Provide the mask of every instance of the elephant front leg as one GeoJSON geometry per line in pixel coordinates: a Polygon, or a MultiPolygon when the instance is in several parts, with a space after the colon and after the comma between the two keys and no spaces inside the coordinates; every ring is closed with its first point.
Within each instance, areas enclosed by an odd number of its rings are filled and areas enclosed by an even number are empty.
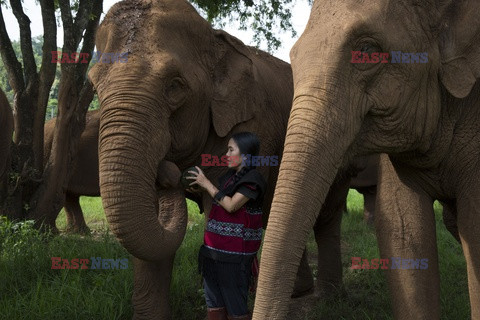
{"type": "Polygon", "coordinates": [[[173,266],[174,256],[159,262],[153,262],[145,261],[134,257],[134,290],[132,300],[134,308],[134,315],[133,319],[137,320],[144,319],[172,319],[169,301],[169,291],[173,266]]]}
{"type": "Polygon", "coordinates": [[[458,230],[457,217],[456,201],[442,201],[441,203],[443,207],[442,213],[443,217],[443,220],[446,228],[456,240],[460,243],[461,243],[458,230]]]}
{"type": "Polygon", "coordinates": [[[378,186],[375,226],[382,259],[389,259],[389,265],[386,271],[388,284],[391,292],[393,311],[395,319],[439,319],[440,315],[439,280],[438,259],[436,241],[435,219],[433,209],[433,200],[412,182],[407,184],[408,178],[415,176],[393,167],[387,155],[382,155],[380,163],[380,182],[378,186]]]}
{"type": "Polygon", "coordinates": [[[318,292],[320,297],[328,299],[337,296],[342,287],[342,277],[343,275],[341,257],[341,226],[342,216],[346,202],[350,184],[350,175],[343,173],[339,173],[336,178],[330,189],[314,226],[315,238],[318,249],[318,265],[317,286],[318,292]]]}
{"type": "MultiPolygon", "coordinates": [[[[478,195],[475,197],[460,197],[457,201],[458,216],[457,220],[458,224],[458,229],[463,251],[467,266],[468,284],[471,309],[471,319],[476,320],[480,320],[480,236],[480,198],[478,195]]],[[[480,186],[476,185],[475,188],[467,188],[471,193],[473,191],[478,192],[480,186]]]]}
{"type": "Polygon", "coordinates": [[[335,297],[339,292],[342,286],[342,278],[341,245],[340,241],[341,237],[341,224],[343,209],[343,205],[341,199],[345,199],[348,192],[348,187],[344,190],[337,189],[338,192],[330,192],[314,227],[315,237],[318,249],[318,262],[317,285],[318,292],[320,297],[325,298],[335,297]]]}

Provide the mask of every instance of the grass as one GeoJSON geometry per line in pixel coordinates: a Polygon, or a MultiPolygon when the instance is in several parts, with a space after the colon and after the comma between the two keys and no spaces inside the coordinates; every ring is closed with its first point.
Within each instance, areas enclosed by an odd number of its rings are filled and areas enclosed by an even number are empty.
{"type": "MultiPolygon", "coordinates": [[[[87,224],[94,231],[88,236],[62,234],[56,237],[38,234],[28,222],[13,224],[5,220],[0,220],[0,319],[62,319],[66,318],[85,319],[130,319],[133,314],[131,299],[133,287],[133,259],[109,232],[99,198],[81,197],[81,203],[87,224]],[[99,257],[108,258],[129,258],[128,269],[100,270],[51,270],[51,257],[78,258],[99,257]]],[[[351,256],[374,258],[379,256],[374,230],[363,223],[363,198],[355,191],[351,190],[348,199],[348,212],[342,222],[342,256],[345,293],[341,298],[328,302],[318,301],[309,296],[309,305],[302,314],[297,315],[297,319],[391,319],[391,306],[384,274],[381,270],[351,270],[351,256]]],[[[199,214],[196,205],[189,201],[189,222],[186,236],[176,256],[171,289],[171,305],[174,319],[203,319],[206,313],[200,277],[197,272],[197,254],[203,238],[204,216],[199,214]]],[[[440,207],[436,204],[437,233],[441,278],[441,291],[442,319],[468,319],[470,315],[465,262],[461,248],[445,228],[442,221],[440,207]]],[[[308,243],[312,270],[316,276],[315,242],[312,234],[308,243]]],[[[64,212],[57,219],[57,224],[61,230],[66,228],[64,212]]]]}

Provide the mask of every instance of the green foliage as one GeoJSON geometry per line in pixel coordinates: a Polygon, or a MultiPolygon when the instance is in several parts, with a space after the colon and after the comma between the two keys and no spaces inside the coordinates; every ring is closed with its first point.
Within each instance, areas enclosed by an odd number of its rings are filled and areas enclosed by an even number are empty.
{"type": "MultiPolygon", "coordinates": [[[[60,64],[57,64],[55,79],[50,90],[50,97],[47,106],[45,121],[49,120],[57,115],[58,107],[58,95],[61,73],[60,64]]],[[[5,93],[11,105],[13,105],[14,94],[13,90],[9,85],[7,73],[4,67],[2,59],[0,59],[0,87],[5,93]]],[[[43,53],[42,49],[43,43],[43,36],[40,35],[32,38],[32,46],[38,71],[40,70],[43,53]]],[[[19,41],[12,41],[12,45],[18,60],[23,64],[22,54],[19,41]]],[[[93,100],[89,106],[89,110],[94,110],[99,109],[98,97],[95,95],[93,100]]],[[[61,47],[56,50],[61,51],[61,47]]]]}
{"type": "Polygon", "coordinates": [[[240,29],[243,30],[251,29],[254,33],[253,40],[258,48],[265,39],[269,53],[278,49],[281,43],[274,31],[291,31],[292,37],[297,35],[291,23],[292,14],[291,13],[291,8],[294,3],[294,0],[284,0],[286,1],[274,0],[267,1],[259,0],[189,0],[198,7],[207,20],[221,28],[225,26],[225,20],[240,22],[240,29]]]}
{"type": "Polygon", "coordinates": [[[40,246],[39,244],[45,239],[45,235],[39,233],[33,226],[35,221],[30,220],[14,223],[8,220],[5,216],[0,216],[0,254],[12,258],[22,255],[23,256],[27,255],[29,256],[34,255],[40,246]]]}
{"type": "MultiPolygon", "coordinates": [[[[78,319],[131,319],[133,312],[131,301],[133,286],[133,259],[110,233],[107,226],[100,198],[81,197],[81,205],[85,212],[86,223],[94,230],[90,236],[63,235],[52,238],[45,237],[32,228],[31,222],[17,224],[9,222],[4,218],[0,219],[0,307],[4,319],[38,319],[40,314],[45,319],[62,319],[73,316],[78,319]],[[129,258],[128,269],[124,270],[51,270],[51,260],[53,256],[69,259],[97,256],[108,258],[129,258]]],[[[342,223],[342,262],[345,291],[329,300],[319,299],[313,295],[292,300],[289,318],[296,319],[392,319],[392,313],[385,275],[380,269],[351,270],[351,257],[378,258],[379,254],[374,230],[363,222],[363,198],[356,191],[350,190],[347,203],[348,211],[344,216],[342,223]]],[[[174,319],[204,319],[206,312],[201,279],[197,272],[197,260],[198,250],[203,240],[204,216],[198,213],[198,207],[192,201],[187,201],[189,216],[186,236],[175,258],[171,289],[171,305],[174,319]]],[[[439,266],[441,281],[441,319],[468,319],[470,315],[466,267],[461,248],[445,228],[442,221],[441,208],[436,202],[435,209],[439,257],[439,266]]],[[[317,255],[314,237],[312,232],[307,244],[310,266],[317,277],[317,255]]],[[[56,224],[61,228],[65,227],[64,218],[62,213],[56,224]]]]}
{"type": "Polygon", "coordinates": [[[79,319],[116,319],[131,318],[132,311],[129,305],[133,281],[133,261],[124,248],[120,246],[112,236],[105,232],[92,237],[68,236],[69,237],[58,236],[45,241],[46,237],[39,234],[29,223],[20,225],[3,220],[0,224],[0,234],[4,237],[2,242],[4,250],[0,253],[0,275],[2,279],[0,286],[0,308],[3,317],[8,315],[9,319],[36,319],[41,318],[62,319],[74,316],[79,319]],[[128,269],[96,270],[67,269],[51,270],[51,257],[61,257],[66,259],[81,258],[89,259],[93,256],[98,256],[106,258],[129,258],[128,269]]]}
{"type": "MultiPolygon", "coordinates": [[[[8,78],[7,72],[4,66],[2,58],[0,60],[0,88],[5,92],[8,100],[12,106],[13,104],[14,93],[9,83],[8,78]]],[[[43,41],[43,37],[44,36],[40,35],[32,38],[32,47],[34,55],[35,62],[37,67],[37,72],[40,70],[42,61],[43,52],[42,51],[43,41]]],[[[23,59],[19,41],[13,40],[12,45],[16,56],[19,62],[23,65],[23,59]]],[[[57,86],[52,86],[52,92],[58,92],[58,80],[57,82],[57,86]]],[[[57,70],[57,77],[59,80],[60,72],[59,67],[57,70]]],[[[56,99],[57,95],[54,96],[56,99]]]]}

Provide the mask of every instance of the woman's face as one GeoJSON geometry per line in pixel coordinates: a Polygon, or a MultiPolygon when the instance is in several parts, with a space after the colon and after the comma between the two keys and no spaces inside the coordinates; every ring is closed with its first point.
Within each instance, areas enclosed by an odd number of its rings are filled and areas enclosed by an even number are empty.
{"type": "Polygon", "coordinates": [[[228,143],[228,149],[226,154],[228,157],[228,167],[233,169],[237,169],[241,166],[242,162],[242,159],[240,150],[237,145],[233,139],[230,139],[228,143]]]}

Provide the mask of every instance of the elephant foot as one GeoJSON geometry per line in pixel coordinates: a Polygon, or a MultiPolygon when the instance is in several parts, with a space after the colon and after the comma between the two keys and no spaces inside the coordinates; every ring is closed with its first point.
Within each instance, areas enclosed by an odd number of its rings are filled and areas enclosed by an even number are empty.
{"type": "Polygon", "coordinates": [[[321,282],[323,283],[319,283],[315,292],[315,296],[322,300],[326,300],[328,301],[332,300],[336,300],[340,298],[346,294],[346,292],[343,286],[344,285],[335,285],[331,283],[325,283],[321,282]]]}
{"type": "Polygon", "coordinates": [[[91,230],[86,225],[82,225],[68,224],[66,230],[67,233],[78,234],[83,235],[87,235],[91,234],[91,230]]]}
{"type": "Polygon", "coordinates": [[[314,292],[314,280],[312,272],[308,262],[307,252],[305,248],[298,270],[293,292],[291,296],[292,298],[296,298],[300,297],[305,296],[314,292]]]}

